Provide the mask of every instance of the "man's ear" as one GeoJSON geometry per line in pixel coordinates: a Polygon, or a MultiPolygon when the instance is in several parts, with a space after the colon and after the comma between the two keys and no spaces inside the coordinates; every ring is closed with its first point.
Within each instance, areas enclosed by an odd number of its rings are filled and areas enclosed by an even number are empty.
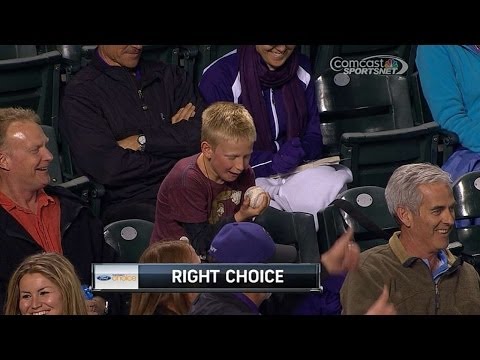
{"type": "Polygon", "coordinates": [[[413,215],[411,211],[408,209],[404,207],[398,207],[396,210],[396,214],[398,219],[407,227],[410,227],[412,224],[413,219],[413,215]]]}
{"type": "Polygon", "coordinates": [[[4,152],[0,152],[0,169],[2,169],[8,171],[10,170],[10,161],[9,156],[4,152]]]}
{"type": "Polygon", "coordinates": [[[201,151],[207,159],[211,159],[212,155],[213,155],[214,149],[207,141],[203,141],[201,144],[201,151]]]}

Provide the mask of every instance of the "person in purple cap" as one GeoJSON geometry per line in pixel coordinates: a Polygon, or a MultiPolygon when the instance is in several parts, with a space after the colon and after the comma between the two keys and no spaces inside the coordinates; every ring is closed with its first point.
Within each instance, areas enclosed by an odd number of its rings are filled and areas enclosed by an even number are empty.
{"type": "MultiPolygon", "coordinates": [[[[265,229],[256,223],[247,222],[227,223],[216,235],[211,244],[208,255],[210,262],[221,263],[292,263],[296,261],[297,253],[295,247],[287,245],[276,244],[265,229]]],[[[270,297],[271,293],[202,293],[197,297],[190,311],[189,315],[260,315],[259,309],[262,303],[270,297]]],[[[321,278],[325,278],[330,274],[339,274],[357,268],[360,251],[358,245],[352,241],[353,237],[352,231],[348,231],[339,238],[328,251],[321,256],[322,270],[321,278]]],[[[388,302],[388,295],[382,294],[370,310],[380,314],[388,314],[395,311],[388,302]]]]}

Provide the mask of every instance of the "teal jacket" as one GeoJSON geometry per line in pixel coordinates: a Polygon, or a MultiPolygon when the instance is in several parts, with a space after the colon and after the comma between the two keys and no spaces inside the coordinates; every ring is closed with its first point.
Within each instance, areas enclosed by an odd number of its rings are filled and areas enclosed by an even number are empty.
{"type": "Polygon", "coordinates": [[[471,45],[418,45],[416,60],[423,92],[433,116],[434,120],[438,122],[442,128],[455,132],[459,137],[461,145],[474,152],[480,152],[480,52],[471,45]]]}

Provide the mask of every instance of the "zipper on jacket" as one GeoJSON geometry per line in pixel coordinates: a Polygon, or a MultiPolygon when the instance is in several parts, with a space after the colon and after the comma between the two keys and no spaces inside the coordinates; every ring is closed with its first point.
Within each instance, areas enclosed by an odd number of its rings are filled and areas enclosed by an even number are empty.
{"type": "Polygon", "coordinates": [[[437,315],[440,307],[440,297],[438,285],[438,282],[435,282],[435,315],[437,315]]]}
{"type": "Polygon", "coordinates": [[[148,110],[148,106],[144,103],[144,99],[142,90],[140,89],[137,90],[138,96],[142,104],[142,108],[144,111],[148,110]]]}

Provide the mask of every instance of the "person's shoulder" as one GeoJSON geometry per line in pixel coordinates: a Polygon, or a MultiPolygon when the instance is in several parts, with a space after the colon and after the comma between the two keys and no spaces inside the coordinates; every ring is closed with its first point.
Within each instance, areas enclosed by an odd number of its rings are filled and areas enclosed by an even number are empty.
{"type": "Polygon", "coordinates": [[[210,64],[203,69],[202,77],[208,77],[223,76],[226,74],[235,74],[235,77],[238,71],[239,67],[239,58],[238,54],[237,49],[235,49],[215,60],[210,64]]]}
{"type": "Polygon", "coordinates": [[[238,177],[234,182],[235,183],[237,187],[245,187],[247,188],[255,185],[255,174],[253,169],[249,166],[242,171],[238,177]]]}
{"type": "Polygon", "coordinates": [[[189,171],[192,169],[196,168],[196,161],[199,155],[200,154],[195,154],[181,159],[174,165],[174,169],[178,169],[182,171],[189,171]]]}
{"type": "Polygon", "coordinates": [[[172,72],[174,73],[178,71],[183,70],[181,67],[175,64],[165,63],[167,62],[160,61],[142,60],[141,62],[141,66],[146,70],[159,73],[172,72]]]}
{"type": "Polygon", "coordinates": [[[255,175],[254,171],[251,166],[247,166],[249,167],[246,167],[242,173],[241,172],[242,177],[250,178],[251,177],[255,177],[255,175]]]}
{"type": "Polygon", "coordinates": [[[198,168],[196,161],[199,155],[198,153],[194,155],[180,159],[174,166],[167,176],[164,181],[168,181],[174,186],[183,186],[204,176],[198,168]]]}
{"type": "Polygon", "coordinates": [[[479,274],[473,265],[465,261],[462,261],[461,264],[461,269],[463,269],[463,271],[475,277],[475,278],[479,278],[480,276],[479,274]]]}
{"type": "Polygon", "coordinates": [[[98,69],[92,64],[88,64],[88,65],[77,72],[67,84],[67,88],[77,86],[86,82],[90,82],[94,80],[102,75],[102,72],[98,69]]]}
{"type": "Polygon", "coordinates": [[[241,300],[236,299],[234,295],[230,293],[201,293],[194,302],[189,315],[252,315],[241,301],[241,300]]]}
{"type": "Polygon", "coordinates": [[[72,204],[75,204],[79,206],[87,206],[87,205],[86,201],[81,198],[77,195],[68,189],[61,186],[55,186],[47,185],[44,189],[45,193],[48,195],[55,196],[59,198],[61,203],[66,201],[72,204]]]}
{"type": "Polygon", "coordinates": [[[247,166],[240,174],[239,178],[243,179],[246,178],[250,179],[252,176],[255,180],[255,173],[252,168],[251,166],[247,166]]]}
{"type": "Polygon", "coordinates": [[[384,262],[388,258],[392,257],[392,252],[389,244],[384,244],[382,245],[378,245],[371,248],[363,251],[360,255],[360,266],[368,266],[372,265],[375,266],[380,262],[384,262]]]}
{"type": "Polygon", "coordinates": [[[97,69],[93,65],[89,64],[84,68],[74,75],[71,80],[70,79],[65,88],[65,97],[78,95],[81,94],[91,95],[92,89],[97,79],[102,76],[102,72],[97,69]]]}
{"type": "Polygon", "coordinates": [[[172,64],[161,61],[142,60],[141,65],[144,71],[149,73],[167,83],[174,83],[178,81],[184,81],[187,77],[187,71],[183,68],[175,64],[172,64]]]}
{"type": "Polygon", "coordinates": [[[418,45],[416,52],[416,58],[432,58],[432,66],[434,62],[450,55],[451,54],[461,52],[468,50],[466,45],[418,45]]]}

